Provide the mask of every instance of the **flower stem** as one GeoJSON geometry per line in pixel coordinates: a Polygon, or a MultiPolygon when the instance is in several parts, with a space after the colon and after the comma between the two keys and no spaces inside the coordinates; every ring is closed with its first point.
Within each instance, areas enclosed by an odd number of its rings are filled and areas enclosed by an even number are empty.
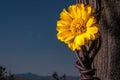
{"type": "Polygon", "coordinates": [[[91,42],[93,43],[88,47],[88,51],[86,47],[88,46],[82,46],[82,50],[80,51],[81,50],[77,51],[79,50],[75,51],[76,56],[78,60],[76,62],[76,66],[78,69],[80,73],[80,79],[83,80],[101,80],[99,78],[95,77],[94,78],[95,72],[96,71],[92,66],[92,65],[94,58],[98,52],[101,46],[101,41],[102,43],[101,38],[100,36],[99,38],[91,42]]]}

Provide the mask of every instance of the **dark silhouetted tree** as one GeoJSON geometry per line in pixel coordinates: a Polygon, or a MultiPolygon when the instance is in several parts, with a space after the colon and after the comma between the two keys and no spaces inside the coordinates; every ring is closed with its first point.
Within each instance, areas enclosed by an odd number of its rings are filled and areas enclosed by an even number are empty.
{"type": "Polygon", "coordinates": [[[66,74],[62,75],[64,76],[59,77],[58,73],[56,72],[55,71],[52,75],[55,80],[66,80],[66,74]]]}
{"type": "Polygon", "coordinates": [[[60,80],[66,80],[66,74],[64,74],[64,75],[60,77],[60,80]]]}
{"type": "Polygon", "coordinates": [[[5,68],[1,66],[0,67],[0,80],[5,80],[5,75],[6,71],[5,73],[5,68]]]}
{"type": "Polygon", "coordinates": [[[57,72],[54,72],[52,76],[53,76],[54,79],[59,80],[59,76],[58,76],[57,72]]]}
{"type": "Polygon", "coordinates": [[[0,67],[0,80],[15,80],[14,75],[10,73],[7,75],[6,68],[5,68],[1,66],[0,67]]]}

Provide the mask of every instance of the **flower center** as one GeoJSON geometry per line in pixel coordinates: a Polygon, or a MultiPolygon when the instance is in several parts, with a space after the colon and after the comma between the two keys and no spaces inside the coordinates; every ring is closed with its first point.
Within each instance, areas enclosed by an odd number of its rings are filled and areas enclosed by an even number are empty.
{"type": "Polygon", "coordinates": [[[86,28],[85,23],[83,19],[81,19],[77,18],[76,20],[75,18],[71,24],[70,28],[71,32],[77,35],[79,35],[86,32],[87,30],[87,26],[86,28]]]}

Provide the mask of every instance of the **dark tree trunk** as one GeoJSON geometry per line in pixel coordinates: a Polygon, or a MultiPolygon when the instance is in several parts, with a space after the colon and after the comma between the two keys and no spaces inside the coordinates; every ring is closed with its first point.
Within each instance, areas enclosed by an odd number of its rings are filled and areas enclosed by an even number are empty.
{"type": "Polygon", "coordinates": [[[120,80],[120,0],[101,0],[101,7],[103,8],[101,12],[101,16],[100,23],[101,24],[100,29],[101,34],[102,38],[102,44],[101,48],[94,61],[95,66],[97,70],[97,73],[96,71],[98,78],[99,76],[101,80],[120,80]]]}

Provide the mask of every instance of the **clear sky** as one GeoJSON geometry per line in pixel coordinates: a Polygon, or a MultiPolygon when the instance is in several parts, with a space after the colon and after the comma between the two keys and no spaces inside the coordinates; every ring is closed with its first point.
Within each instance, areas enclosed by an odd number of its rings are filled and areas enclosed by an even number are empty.
{"type": "Polygon", "coordinates": [[[73,75],[77,76],[78,72],[74,65],[74,63],[76,60],[76,58],[73,52],[63,43],[59,41],[56,37],[56,22],[59,18],[59,13],[63,10],[61,9],[66,8],[70,5],[74,4],[77,0],[0,0],[0,65],[2,65],[7,68],[7,70],[12,72],[13,73],[23,73],[30,72],[41,75],[50,75],[55,71],[57,71],[60,75],[64,73],[68,75],[73,75]]]}

